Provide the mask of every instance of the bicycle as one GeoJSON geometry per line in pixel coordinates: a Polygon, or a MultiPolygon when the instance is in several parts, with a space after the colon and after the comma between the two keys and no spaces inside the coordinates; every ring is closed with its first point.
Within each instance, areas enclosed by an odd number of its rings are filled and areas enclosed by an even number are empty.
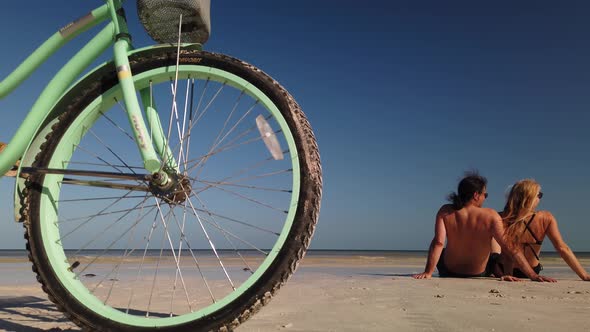
{"type": "Polygon", "coordinates": [[[256,67],[232,57],[201,50],[210,33],[209,0],[137,0],[139,16],[150,37],[162,44],[133,49],[121,0],[105,0],[105,4],[59,30],[36,50],[0,84],[0,99],[11,92],[57,49],[94,26],[106,22],[105,26],[61,68],[43,91],[9,143],[0,145],[0,173],[15,177],[15,218],[24,225],[27,248],[34,272],[50,300],[78,326],[92,331],[224,331],[233,329],[265,305],[292,274],[308,248],[318,217],[322,188],[321,167],[316,140],[307,119],[291,95],[281,85],[256,67]],[[82,75],[95,59],[112,45],[114,58],[82,75]]]}

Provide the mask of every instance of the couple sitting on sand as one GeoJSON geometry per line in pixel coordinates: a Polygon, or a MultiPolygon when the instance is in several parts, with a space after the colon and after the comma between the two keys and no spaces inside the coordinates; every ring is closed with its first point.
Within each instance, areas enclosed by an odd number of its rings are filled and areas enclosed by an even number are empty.
{"type": "Polygon", "coordinates": [[[542,268],[539,258],[542,243],[546,235],[562,258],[582,280],[590,281],[590,277],[562,238],[555,217],[548,211],[534,211],[543,195],[539,184],[529,179],[522,180],[513,185],[503,211],[499,214],[491,208],[481,208],[488,195],[486,188],[487,180],[476,173],[469,173],[459,182],[458,193],[452,193],[449,197],[450,204],[443,205],[437,213],[435,224],[435,235],[430,246],[425,271],[412,277],[418,279],[431,278],[436,265],[440,277],[498,277],[507,281],[517,281],[521,278],[529,278],[535,281],[555,282],[555,279],[538,275],[542,268]],[[443,249],[446,238],[447,244],[443,249]]]}

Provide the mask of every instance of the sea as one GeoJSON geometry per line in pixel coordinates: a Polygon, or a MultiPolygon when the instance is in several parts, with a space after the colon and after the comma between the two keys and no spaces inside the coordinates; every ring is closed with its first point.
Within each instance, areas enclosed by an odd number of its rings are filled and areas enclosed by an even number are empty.
{"type": "MultiPolygon", "coordinates": [[[[307,251],[305,258],[295,274],[295,277],[306,274],[380,278],[387,277],[409,277],[423,270],[427,255],[427,251],[419,250],[312,250],[307,251]],[[307,260],[314,264],[305,264],[307,260]]],[[[8,275],[10,280],[27,280],[33,277],[27,257],[27,250],[0,250],[0,285],[5,284],[8,275]]],[[[542,252],[541,259],[544,269],[541,274],[558,278],[577,279],[576,275],[560,257],[557,252],[542,252]]],[[[101,249],[79,251],[76,255],[89,257],[100,255],[107,257],[120,257],[126,253],[123,249],[105,251],[101,249]]],[[[586,270],[590,271],[590,252],[576,252],[575,254],[586,270]]],[[[194,254],[199,257],[215,259],[215,255],[209,250],[193,250],[194,254]]],[[[220,249],[218,253],[222,260],[226,257],[235,256],[235,251],[220,249]]],[[[247,258],[256,255],[260,256],[260,253],[249,250],[240,250],[240,254],[247,258]]],[[[156,257],[161,254],[159,249],[151,249],[146,252],[146,257],[156,257]]],[[[144,253],[138,251],[127,255],[134,257],[141,257],[144,253]]]]}

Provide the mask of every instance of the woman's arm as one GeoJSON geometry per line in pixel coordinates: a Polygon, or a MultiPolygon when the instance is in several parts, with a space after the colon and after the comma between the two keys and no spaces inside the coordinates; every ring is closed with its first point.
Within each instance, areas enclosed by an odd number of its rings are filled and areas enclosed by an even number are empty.
{"type": "Polygon", "coordinates": [[[416,279],[427,279],[431,277],[438,262],[443,248],[446,237],[446,231],[443,220],[442,215],[440,210],[437,214],[435,224],[435,234],[433,239],[430,244],[428,256],[427,261],[424,272],[413,276],[416,279]]]}
{"type": "Polygon", "coordinates": [[[546,234],[551,241],[554,247],[559,253],[562,258],[568,265],[582,280],[586,281],[590,281],[590,276],[582,266],[574,254],[569,247],[564,241],[562,237],[558,228],[557,221],[551,213],[548,213],[550,221],[547,229],[546,234]]]}

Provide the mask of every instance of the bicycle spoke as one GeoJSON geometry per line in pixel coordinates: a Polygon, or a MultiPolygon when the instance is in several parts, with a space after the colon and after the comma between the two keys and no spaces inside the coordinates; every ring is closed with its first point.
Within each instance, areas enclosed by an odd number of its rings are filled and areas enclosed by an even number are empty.
{"type": "MultiPolygon", "coordinates": [[[[242,94],[240,94],[237,101],[225,122],[219,134],[215,139],[206,155],[206,157],[200,160],[198,164],[193,167],[201,166],[201,169],[210,157],[223,151],[232,149],[232,144],[248,134],[255,127],[252,127],[244,132],[238,135],[225,146],[229,145],[231,147],[223,147],[216,150],[216,149],[237,127],[242,121],[254,108],[258,104],[258,100],[250,108],[234,125],[222,138],[221,135],[225,129],[230,118],[237,107],[242,94]]],[[[235,146],[241,145],[240,143],[235,146]]]]}
{"type": "MultiPolygon", "coordinates": [[[[72,202],[89,201],[104,200],[109,200],[118,199],[121,197],[119,196],[115,196],[111,197],[102,197],[88,198],[72,199],[58,200],[54,201],[57,203],[72,202]]],[[[141,196],[131,196],[125,197],[128,199],[145,197],[140,195],[141,196]]]]}
{"type": "MultiPolygon", "coordinates": [[[[97,256],[80,271],[76,274],[76,278],[80,278],[78,277],[84,272],[101,257],[107,252],[122,238],[134,227],[138,221],[136,221],[136,223],[134,223],[125,231],[114,240],[97,256]]],[[[73,256],[77,256],[79,252],[84,249],[81,249],[76,252],[73,256]]],[[[150,213],[155,209],[151,209],[146,215],[150,213]]]]}
{"type": "MultiPolygon", "coordinates": [[[[71,218],[60,220],[57,221],[58,224],[66,223],[76,221],[82,220],[93,217],[109,215],[113,214],[122,213],[124,212],[137,210],[140,208],[130,208],[132,209],[127,209],[115,211],[104,213],[100,213],[81,217],[71,218]]],[[[149,205],[145,207],[154,207],[157,205],[153,204],[155,205],[149,205]]],[[[140,196],[143,197],[145,196],[140,196]]]]}
{"type": "Polygon", "coordinates": [[[145,185],[141,185],[119,184],[110,182],[100,181],[84,181],[72,179],[65,178],[60,182],[63,184],[82,186],[94,187],[101,188],[116,189],[134,191],[150,192],[149,187],[145,185]]]}
{"type": "Polygon", "coordinates": [[[185,96],[185,100],[183,112],[182,130],[179,130],[179,136],[180,144],[178,157],[178,161],[179,169],[181,164],[185,163],[180,161],[182,160],[186,160],[185,151],[183,150],[185,143],[184,145],[184,140],[183,138],[185,134],[187,113],[187,109],[189,104],[188,100],[189,96],[190,80],[187,80],[187,83],[185,96]]]}
{"type": "MultiPolygon", "coordinates": [[[[130,256],[136,250],[132,250],[128,252],[127,253],[127,249],[123,255],[122,254],[121,261],[111,269],[111,271],[102,278],[100,282],[93,287],[90,291],[92,294],[110,275],[116,272],[122,263],[123,259],[130,256]]],[[[129,236],[133,236],[134,231],[131,232],[133,233],[129,236]]],[[[106,304],[106,300],[102,303],[106,304]]],[[[108,296],[109,298],[110,296],[110,291],[108,296]]],[[[112,279],[116,279],[116,276],[115,278],[112,279]]]]}
{"type": "MultiPolygon", "coordinates": [[[[189,242],[188,242],[186,234],[184,233],[184,229],[182,229],[176,218],[176,216],[171,208],[170,213],[172,214],[177,226],[180,228],[180,237],[184,242],[187,246],[187,250],[189,251],[195,262],[197,268],[208,290],[213,301],[214,302],[216,302],[216,300],[201,269],[197,259],[189,242]]],[[[179,256],[179,260],[180,262],[180,258],[179,256]]]]}
{"type": "MultiPolygon", "coordinates": [[[[180,228],[180,232],[178,248],[179,265],[180,267],[180,262],[182,255],[182,248],[183,240],[187,241],[184,231],[185,231],[186,219],[186,213],[187,205],[186,200],[183,204],[183,208],[182,225],[180,228]]],[[[170,315],[172,318],[173,312],[173,303],[177,285],[179,273],[179,268],[175,272],[175,277],[173,285],[170,308],[170,315]]],[[[171,211],[177,225],[178,225],[178,220],[177,222],[176,216],[171,208],[171,211]]],[[[184,188],[181,183],[181,190],[184,191],[184,188]]],[[[185,108],[185,119],[186,117],[186,106],[185,108]]],[[[184,129],[184,122],[183,124],[183,131],[184,129]]],[[[189,103],[185,103],[185,105],[187,104],[189,103]]]]}
{"type": "MultiPolygon", "coordinates": [[[[149,101],[150,101],[149,108],[154,109],[153,102],[153,82],[151,79],[149,82],[149,94],[150,92],[149,101]]],[[[153,133],[155,128],[153,126],[153,121],[149,121],[150,128],[149,129],[150,137],[150,141],[153,142],[154,142],[153,137],[153,133]]]]}
{"type": "Polygon", "coordinates": [[[120,198],[114,202],[113,202],[93,216],[89,216],[87,220],[83,223],[64,235],[60,237],[58,241],[61,242],[68,236],[92,220],[97,216],[104,212],[122,200],[130,194],[133,192],[131,191],[130,191],[124,195],[120,198]]]}
{"type": "Polygon", "coordinates": [[[236,223],[252,228],[268,233],[278,236],[280,235],[280,233],[257,226],[250,223],[239,220],[226,216],[216,213],[210,210],[206,210],[195,208],[198,212],[203,212],[223,219],[236,223]]]}
{"type": "MultiPolygon", "coordinates": [[[[234,147],[233,143],[237,139],[232,139],[232,140],[222,147],[210,153],[205,154],[193,159],[188,160],[189,163],[194,163],[189,170],[192,169],[204,159],[211,156],[213,154],[215,154],[224,151],[228,149],[232,149],[236,146],[242,145],[240,144],[242,143],[237,143],[234,147]]],[[[248,131],[241,134],[236,138],[238,139],[242,137],[249,132],[254,130],[255,128],[254,126],[246,130],[248,131]]],[[[270,157],[264,160],[268,161],[275,161],[275,159],[271,157],[270,157]]],[[[289,153],[289,150],[285,150],[281,153],[289,153]]],[[[279,131],[279,130],[275,132],[276,133],[280,132],[279,131]]],[[[261,138],[258,139],[261,140],[261,138]]]]}
{"type": "MultiPolygon", "coordinates": [[[[87,150],[87,149],[78,144],[74,144],[77,150],[81,151],[91,156],[104,163],[104,165],[109,167],[113,168],[121,173],[123,173],[123,171],[118,168],[107,161],[103,159],[103,158],[92,152],[87,150]]],[[[124,167],[129,167],[127,166],[121,166],[124,167]]]]}
{"type": "MultiPolygon", "coordinates": [[[[115,276],[113,279],[108,293],[103,303],[106,305],[112,293],[114,285],[119,275],[119,268],[122,264],[125,258],[132,254],[136,249],[129,250],[130,245],[133,241],[134,236],[136,228],[135,225],[131,232],[126,249],[117,265],[107,274],[103,278],[93,289],[91,292],[92,294],[115,270],[116,272],[115,276]]],[[[138,217],[135,224],[137,225],[141,219],[144,206],[147,199],[147,193],[144,198],[143,204],[138,212],[138,217]]]]}
{"type": "MultiPolygon", "coordinates": [[[[219,133],[215,139],[214,138],[213,146],[217,146],[218,143],[221,138],[221,136],[225,130],[229,122],[232,117],[238,106],[240,101],[244,94],[244,90],[243,92],[242,90],[236,101],[232,109],[228,115],[219,133]]],[[[188,172],[187,167],[185,164],[185,174],[188,172]]],[[[210,155],[211,149],[208,154],[206,155],[210,155]]]]}
{"type": "MultiPolygon", "coordinates": [[[[217,90],[212,98],[205,107],[198,115],[195,121],[192,126],[193,127],[197,125],[197,124],[207,111],[216,99],[221,92],[225,86],[225,83],[217,90]]],[[[191,127],[189,130],[192,129],[191,127]]]]}
{"type": "Polygon", "coordinates": [[[103,167],[128,167],[134,169],[139,169],[143,170],[144,168],[145,167],[134,166],[114,165],[108,164],[110,165],[94,163],[85,162],[81,162],[71,161],[67,163],[70,165],[85,165],[103,167]]]}
{"type": "Polygon", "coordinates": [[[202,183],[207,184],[222,186],[229,186],[242,188],[258,190],[264,191],[279,192],[292,193],[292,191],[287,189],[278,189],[274,188],[262,187],[247,185],[241,185],[233,183],[227,182],[215,182],[203,180],[195,180],[202,183]]]}
{"type": "Polygon", "coordinates": [[[116,152],[99,137],[98,137],[91,128],[87,131],[93,136],[94,136],[97,141],[113,155],[117,159],[128,169],[133,173],[135,174],[135,172],[116,152]]]}
{"type": "Polygon", "coordinates": [[[240,94],[237,98],[235,103],[232,109],[228,115],[219,133],[215,139],[214,142],[217,144],[218,141],[220,141],[221,136],[227,127],[228,124],[233,115],[238,107],[242,97],[243,97],[245,93],[246,92],[242,90],[240,94]]]}
{"type": "MultiPolygon", "coordinates": [[[[179,72],[180,51],[181,43],[182,19],[182,15],[180,15],[180,20],[179,27],[176,59],[174,83],[172,91],[173,98],[169,121],[168,131],[164,147],[169,145],[172,128],[173,117],[175,113],[177,116],[177,92],[179,72]]],[[[161,170],[170,162],[173,157],[172,155],[168,156],[168,149],[164,149],[164,155],[162,161],[161,170]]]]}
{"type": "MultiPolygon", "coordinates": [[[[158,215],[157,211],[154,217],[154,220],[150,228],[149,235],[148,233],[146,244],[140,264],[137,275],[136,274],[135,282],[132,283],[137,286],[142,271],[145,260],[146,255],[149,247],[154,230],[156,229],[158,225],[157,221],[158,215]]],[[[135,292],[135,288],[134,286],[131,290],[126,311],[127,315],[128,314],[130,309],[133,298],[135,292]]]]}
{"type": "MultiPolygon", "coordinates": [[[[222,85],[217,91],[215,94],[206,106],[201,112],[196,119],[190,126],[189,124],[189,128],[188,132],[190,133],[193,128],[199,121],[204,115],[212,104],[223,89],[225,85],[222,85]]],[[[182,142],[184,142],[188,136],[184,135],[179,135],[179,143],[176,144],[173,149],[174,151],[180,144],[182,147],[182,142]]]]}
{"type": "MultiPolygon", "coordinates": [[[[292,173],[293,169],[287,169],[283,170],[280,170],[272,172],[255,175],[250,176],[242,178],[238,178],[234,181],[232,182],[233,184],[242,182],[254,179],[259,179],[274,176],[281,174],[290,173],[292,173]]],[[[200,182],[200,180],[196,179],[192,179],[198,182],[200,182]]]]}
{"type": "Polygon", "coordinates": [[[201,220],[201,219],[195,209],[189,196],[185,192],[186,199],[191,207],[192,210],[199,223],[200,226],[208,241],[211,248],[219,262],[219,263],[223,270],[233,290],[235,290],[236,289],[225,267],[222,262],[214,245],[210,238],[208,233],[205,228],[201,220]]]}
{"type": "MultiPolygon", "coordinates": [[[[235,178],[250,171],[260,168],[264,166],[270,162],[275,161],[273,157],[268,157],[264,159],[253,164],[251,164],[247,166],[242,169],[235,171],[229,176],[219,181],[225,181],[230,179],[235,178]]],[[[190,178],[191,180],[196,181],[198,180],[194,178],[190,178]]]]}
{"type": "MultiPolygon", "coordinates": [[[[186,150],[185,155],[184,170],[183,174],[185,175],[187,174],[186,169],[187,169],[188,161],[190,150],[190,142],[191,132],[193,117],[193,108],[194,92],[195,82],[194,77],[191,81],[190,99],[189,112],[189,117],[188,130],[186,136],[186,150]]],[[[184,128],[183,130],[183,137],[185,137],[184,128]]]]}
{"type": "MultiPolygon", "coordinates": [[[[118,280],[120,266],[122,265],[123,261],[125,258],[130,256],[135,250],[135,249],[132,250],[128,252],[127,253],[127,249],[125,252],[122,256],[120,261],[113,269],[109,274],[105,275],[99,284],[90,292],[93,293],[95,292],[93,291],[113,273],[113,270],[117,270],[115,272],[115,277],[110,279],[111,283],[108,294],[103,302],[106,305],[111,295],[115,284],[118,280]]],[[[130,237],[133,237],[134,233],[134,229],[131,234],[130,237]]]]}
{"type": "Polygon", "coordinates": [[[146,317],[149,317],[150,310],[153,296],[153,294],[159,270],[160,263],[161,261],[164,248],[165,238],[166,233],[163,232],[161,241],[160,246],[160,252],[159,256],[157,260],[156,267],[152,284],[149,298],[146,311],[146,317]]]}
{"type": "MultiPolygon", "coordinates": [[[[247,116],[254,108],[258,103],[258,101],[256,101],[242,116],[233,126],[219,141],[219,142],[213,144],[210,148],[207,154],[208,156],[201,160],[199,163],[204,164],[210,158],[212,151],[228,137],[238,126],[247,116]]],[[[193,168],[192,166],[191,169],[193,168]]]]}
{"type": "MultiPolygon", "coordinates": [[[[120,130],[124,135],[128,137],[131,141],[135,141],[135,140],[131,134],[130,134],[125,130],[121,127],[114,121],[105,114],[104,112],[100,111],[99,113],[111,124],[116,128],[120,130]]],[[[126,111],[122,104],[115,98],[115,101],[121,106],[126,114],[126,111]]]]}
{"type": "MultiPolygon", "coordinates": [[[[121,220],[131,213],[133,210],[130,211],[125,213],[100,232],[83,246],[76,251],[74,255],[76,255],[96,241],[99,238],[107,231],[121,220]]],[[[146,201],[144,200],[136,205],[133,209],[135,209],[144,202],[146,201]]],[[[65,237],[73,232],[73,231],[60,239],[61,242],[65,237]]],[[[77,230],[80,227],[76,227],[77,230]]]]}
{"type": "MultiPolygon", "coordinates": [[[[178,251],[179,267],[182,255],[182,246],[185,235],[184,233],[186,221],[186,201],[184,204],[182,225],[180,228],[180,232],[178,248],[178,251]]],[[[170,316],[173,317],[173,305],[179,273],[179,268],[175,272],[175,277],[174,282],[172,288],[172,293],[170,307],[170,316]]],[[[176,217],[172,208],[171,210],[172,214],[177,224],[176,217]]],[[[171,249],[174,250],[174,248],[171,249]]]]}
{"type": "Polygon", "coordinates": [[[116,179],[133,180],[141,182],[151,179],[151,176],[146,174],[138,174],[120,173],[100,171],[85,170],[71,169],[53,168],[35,167],[22,167],[20,171],[24,174],[54,174],[63,175],[82,176],[93,177],[106,178],[111,180],[116,179]]]}
{"type": "MultiPolygon", "coordinates": [[[[184,170],[183,174],[188,174],[188,169],[190,145],[191,141],[190,142],[191,133],[193,126],[193,111],[192,113],[193,106],[194,92],[195,80],[193,79],[191,83],[191,94],[190,101],[191,99],[190,109],[190,113],[188,127],[188,133],[185,137],[183,132],[182,140],[186,140],[186,154],[184,166],[184,170]]],[[[235,108],[237,108],[237,102],[236,104],[230,114],[234,112],[235,108]]],[[[223,128],[221,130],[222,133],[225,127],[225,123],[223,128]]],[[[244,94],[243,90],[240,96],[244,94]]],[[[227,125],[227,122],[229,119],[225,121],[227,125]]],[[[238,102],[239,100],[241,98],[238,98],[238,102]]],[[[199,104],[200,106],[200,101],[199,104]]]]}
{"type": "MultiPolygon", "coordinates": [[[[253,138],[242,142],[235,143],[235,142],[255,129],[255,127],[251,127],[245,132],[241,134],[225,145],[202,156],[193,160],[199,160],[187,170],[189,171],[194,169],[198,167],[203,168],[205,163],[211,156],[237,148],[243,146],[260,141],[263,139],[260,137],[253,138]]],[[[274,161],[274,158],[269,159],[274,161]]]]}
{"type": "MultiPolygon", "coordinates": [[[[170,114],[168,129],[167,135],[164,144],[165,147],[169,145],[171,133],[172,131],[172,124],[174,115],[176,111],[177,104],[176,103],[176,90],[174,86],[173,91],[173,99],[170,114]]],[[[168,149],[164,147],[164,151],[163,153],[161,169],[162,169],[170,162],[173,157],[174,156],[168,155],[168,149]]]]}
{"type": "MultiPolygon", "coordinates": [[[[102,280],[89,291],[92,293],[94,293],[99,286],[113,273],[117,270],[121,263],[118,263],[112,270],[101,279],[102,280]]],[[[123,255],[121,260],[123,260],[123,258],[128,257],[135,251],[133,249],[132,251],[123,255]]],[[[106,304],[106,302],[110,296],[110,291],[109,294],[103,303],[104,304],[106,304]]],[[[116,279],[116,276],[115,278],[112,279],[116,279]]]]}
{"type": "MultiPolygon", "coordinates": [[[[170,121],[176,120],[175,122],[178,136],[181,137],[181,131],[179,121],[179,117],[177,108],[178,106],[175,99],[174,99],[173,104],[173,108],[172,115],[174,116],[171,116],[170,121]]],[[[170,85],[172,93],[175,93],[174,89],[175,91],[176,85],[175,87],[176,82],[170,82],[170,85]]],[[[174,148],[170,149],[171,152],[175,150],[179,145],[182,146],[182,141],[181,141],[175,145],[174,148]]],[[[166,160],[166,164],[167,164],[171,162],[173,157],[171,154],[166,160]]],[[[178,163],[180,164],[181,163],[182,153],[182,149],[180,149],[179,154],[179,158],[178,163]]],[[[168,139],[167,143],[168,145],[170,141],[168,139]]]]}
{"type": "Polygon", "coordinates": [[[183,276],[181,271],[180,270],[179,260],[177,258],[171,238],[168,229],[168,225],[165,220],[164,216],[162,212],[161,207],[157,198],[155,198],[156,203],[157,205],[160,218],[164,227],[165,233],[167,238],[175,260],[177,268],[179,272],[179,276],[181,281],[181,283],[186,294],[188,306],[192,313],[192,308],[190,304],[190,301],[183,276]]]}
{"type": "Polygon", "coordinates": [[[244,199],[246,200],[257,204],[271,209],[277,211],[282,212],[286,214],[289,211],[285,210],[282,210],[278,208],[276,208],[268,204],[259,201],[255,199],[251,198],[239,193],[224,188],[220,186],[214,185],[212,185],[212,187],[230,194],[244,199]]]}
{"type": "MultiPolygon", "coordinates": [[[[252,105],[242,116],[230,129],[215,145],[210,151],[211,151],[215,148],[216,148],[235,130],[239,125],[254,109],[259,103],[258,99],[252,105]]],[[[254,125],[246,130],[246,131],[240,134],[230,142],[232,142],[244,136],[250,132],[255,128],[256,128],[256,125],[254,125]]],[[[268,118],[272,117],[273,116],[269,116],[268,118]]]]}
{"type": "Polygon", "coordinates": [[[235,148],[247,145],[262,140],[262,138],[261,137],[257,137],[242,142],[230,145],[225,146],[209,154],[208,155],[205,159],[201,160],[200,165],[198,164],[193,167],[201,166],[200,167],[199,173],[197,175],[197,177],[200,173],[201,169],[203,169],[205,164],[210,157],[217,154],[231,150],[235,148]]]}
{"type": "MultiPolygon", "coordinates": [[[[254,179],[260,179],[273,176],[280,174],[288,173],[292,172],[292,169],[288,169],[286,170],[281,170],[269,173],[262,174],[258,175],[253,175],[248,177],[242,178],[238,178],[230,183],[234,184],[247,181],[254,179]]],[[[204,188],[200,189],[197,193],[201,194],[200,193],[214,187],[214,184],[218,182],[224,182],[231,179],[235,179],[236,177],[245,173],[246,172],[242,172],[242,173],[235,176],[230,176],[223,179],[219,181],[210,181],[204,188]]],[[[204,183],[203,181],[196,178],[188,178],[194,182],[204,183]]]]}
{"type": "MultiPolygon", "coordinates": [[[[218,230],[224,235],[228,235],[237,240],[257,251],[267,256],[269,253],[259,248],[247,241],[234,234],[233,233],[226,230],[214,222],[207,220],[209,219],[203,218],[204,221],[211,225],[218,230]]],[[[236,250],[238,249],[233,248],[236,250]]]]}
{"type": "MultiPolygon", "coordinates": [[[[253,271],[249,264],[247,263],[245,259],[238,250],[234,243],[228,238],[226,232],[222,230],[222,233],[224,237],[229,243],[237,254],[242,260],[250,272],[253,273],[253,271]]],[[[208,209],[204,202],[200,199],[198,195],[195,194],[195,197],[199,202],[204,209],[208,209]]],[[[216,228],[223,230],[211,215],[210,216],[216,228]]]]}

